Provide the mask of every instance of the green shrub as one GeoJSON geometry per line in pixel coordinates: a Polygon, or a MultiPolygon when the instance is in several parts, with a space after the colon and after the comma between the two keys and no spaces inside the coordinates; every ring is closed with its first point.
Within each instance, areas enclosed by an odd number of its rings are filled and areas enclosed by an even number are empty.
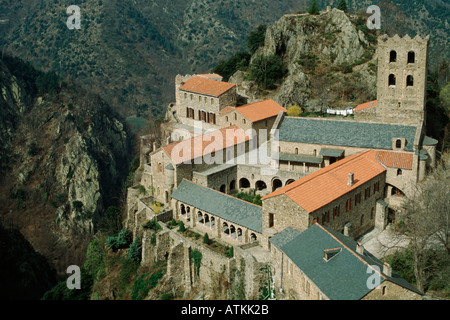
{"type": "Polygon", "coordinates": [[[262,47],[264,44],[267,27],[266,25],[259,25],[256,30],[255,30],[251,32],[250,33],[248,37],[247,44],[249,50],[251,54],[254,54],[258,48],[262,47]]]}
{"type": "Polygon", "coordinates": [[[251,76],[255,81],[258,85],[266,89],[273,89],[275,84],[278,80],[282,79],[285,73],[285,69],[281,57],[275,54],[268,56],[261,55],[255,58],[251,64],[249,70],[251,76]]]}
{"type": "Polygon", "coordinates": [[[117,237],[110,236],[112,237],[108,237],[105,244],[106,244],[107,248],[111,249],[111,250],[115,251],[119,248],[118,245],[117,241],[117,237]]]}
{"type": "Polygon", "coordinates": [[[194,266],[196,270],[196,274],[199,275],[199,271],[201,264],[202,255],[200,251],[197,249],[193,249],[191,252],[191,258],[194,264],[194,266]]]}
{"type": "Polygon", "coordinates": [[[181,232],[185,232],[186,230],[184,223],[181,221],[179,221],[178,226],[179,224],[179,228],[178,231],[181,232]]]}
{"type": "Polygon", "coordinates": [[[309,8],[308,13],[312,15],[317,15],[319,14],[319,10],[317,5],[316,0],[313,0],[309,8]]]}
{"type": "Polygon", "coordinates": [[[162,227],[159,225],[155,219],[153,219],[144,224],[143,227],[145,229],[151,229],[155,231],[162,230],[162,227]]]}
{"type": "Polygon", "coordinates": [[[142,245],[140,237],[137,236],[136,238],[131,245],[128,252],[128,259],[140,263],[141,261],[142,256],[141,253],[142,245]]]}
{"type": "Polygon", "coordinates": [[[210,240],[208,234],[209,233],[205,233],[205,235],[203,237],[203,243],[208,245],[209,243],[210,245],[210,240]]]}
{"type": "Polygon", "coordinates": [[[232,246],[230,247],[229,247],[225,254],[227,257],[232,258],[234,254],[234,247],[232,246]]]}
{"type": "Polygon", "coordinates": [[[129,247],[129,246],[132,242],[132,235],[130,231],[128,229],[124,228],[119,232],[119,233],[117,237],[117,244],[119,249],[123,249],[129,247]]]}

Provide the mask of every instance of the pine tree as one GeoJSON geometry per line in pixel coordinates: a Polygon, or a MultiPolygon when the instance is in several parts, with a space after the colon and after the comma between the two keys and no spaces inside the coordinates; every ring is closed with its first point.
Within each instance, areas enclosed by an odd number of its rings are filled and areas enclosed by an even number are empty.
{"type": "Polygon", "coordinates": [[[314,15],[315,15],[319,14],[319,10],[317,5],[316,0],[313,0],[313,1],[310,6],[309,11],[308,9],[309,14],[314,15]]]}
{"type": "Polygon", "coordinates": [[[341,10],[345,12],[349,11],[348,10],[348,8],[346,0],[340,0],[340,1],[337,6],[337,9],[341,10]]]}
{"type": "Polygon", "coordinates": [[[133,261],[140,263],[141,259],[141,252],[142,246],[140,237],[137,236],[133,243],[131,245],[128,252],[128,258],[133,261]]]}

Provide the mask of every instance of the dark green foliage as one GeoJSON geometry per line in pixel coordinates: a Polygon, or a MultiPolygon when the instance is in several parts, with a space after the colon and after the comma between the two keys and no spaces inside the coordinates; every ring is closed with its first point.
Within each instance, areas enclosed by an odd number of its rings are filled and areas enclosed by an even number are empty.
{"type": "Polygon", "coordinates": [[[393,270],[397,272],[407,281],[411,283],[415,283],[414,269],[413,265],[413,261],[412,252],[406,250],[402,252],[401,251],[397,251],[386,259],[386,262],[390,264],[393,270]]]}
{"type": "Polygon", "coordinates": [[[308,13],[313,15],[317,15],[319,14],[319,10],[317,5],[316,0],[313,0],[309,8],[308,13]]]}
{"type": "Polygon", "coordinates": [[[223,77],[223,81],[228,81],[231,76],[238,70],[245,70],[248,66],[251,56],[248,52],[238,52],[228,59],[220,61],[217,65],[211,72],[216,73],[223,77]]]}
{"type": "Polygon", "coordinates": [[[196,274],[199,275],[199,272],[201,264],[202,255],[200,251],[196,249],[193,249],[191,252],[191,258],[194,264],[194,266],[196,270],[196,274]]]}
{"type": "Polygon", "coordinates": [[[209,233],[205,233],[204,237],[203,238],[203,243],[208,245],[209,243],[210,245],[210,240],[208,234],[209,233]]]}
{"type": "Polygon", "coordinates": [[[112,249],[110,250],[116,251],[118,248],[117,237],[112,236],[107,238],[106,243],[107,248],[112,249]]]}
{"type": "Polygon", "coordinates": [[[156,220],[151,220],[149,221],[143,225],[143,228],[146,229],[151,229],[155,231],[162,230],[162,227],[158,224],[156,220]]]}
{"type": "Polygon", "coordinates": [[[41,300],[89,300],[93,283],[93,275],[83,267],[80,268],[81,274],[81,289],[75,289],[71,290],[67,288],[67,284],[65,280],[58,283],[55,287],[48,291],[42,296],[41,300]]]}
{"type": "Polygon", "coordinates": [[[259,195],[252,195],[242,192],[240,192],[236,194],[235,197],[248,202],[261,206],[262,204],[261,196],[259,195]]]}
{"type": "Polygon", "coordinates": [[[137,236],[136,238],[131,245],[128,252],[128,259],[140,263],[142,257],[141,253],[142,245],[140,237],[137,236]]]}
{"type": "Polygon", "coordinates": [[[179,224],[179,228],[178,231],[181,232],[185,232],[186,230],[184,223],[181,221],[179,221],[178,226],[179,224]]]}
{"type": "Polygon", "coordinates": [[[119,249],[123,249],[129,247],[129,246],[132,242],[132,234],[128,229],[124,228],[119,232],[119,233],[117,237],[117,244],[119,249]]]}
{"type": "Polygon", "coordinates": [[[118,250],[119,249],[124,249],[129,247],[132,242],[132,236],[131,232],[127,229],[123,228],[119,233],[117,237],[112,236],[107,238],[106,242],[106,246],[110,249],[114,251],[118,250]]]}
{"type": "Polygon", "coordinates": [[[261,206],[262,206],[262,199],[261,195],[255,195],[254,199],[253,200],[253,204],[255,204],[261,206]]]}
{"type": "Polygon", "coordinates": [[[264,44],[267,27],[266,25],[259,25],[256,30],[255,30],[251,32],[250,33],[248,37],[247,44],[249,50],[251,54],[254,54],[258,48],[262,47],[264,44]]]}
{"type": "Polygon", "coordinates": [[[250,74],[257,84],[262,87],[266,89],[273,89],[275,84],[278,80],[282,79],[286,71],[283,65],[283,62],[280,56],[276,55],[267,56],[261,55],[254,59],[249,68],[250,74]]]}
{"type": "Polygon", "coordinates": [[[348,11],[347,1],[345,0],[340,0],[336,8],[345,12],[349,12],[348,11]]]}
{"type": "Polygon", "coordinates": [[[51,72],[47,73],[40,73],[36,79],[36,86],[39,93],[42,94],[47,93],[52,94],[58,92],[60,89],[59,78],[54,72],[51,72]]]}
{"type": "Polygon", "coordinates": [[[232,246],[226,251],[225,255],[230,258],[232,258],[234,254],[234,247],[232,246]]]}
{"type": "Polygon", "coordinates": [[[134,283],[132,291],[132,299],[135,300],[142,300],[147,296],[149,291],[155,287],[156,287],[159,281],[164,275],[164,274],[163,270],[158,270],[149,276],[146,274],[141,275],[134,283]]]}
{"type": "Polygon", "coordinates": [[[104,257],[105,253],[104,246],[105,242],[100,239],[96,238],[90,242],[86,255],[86,259],[84,265],[85,270],[95,279],[100,271],[104,266],[104,257]]]}

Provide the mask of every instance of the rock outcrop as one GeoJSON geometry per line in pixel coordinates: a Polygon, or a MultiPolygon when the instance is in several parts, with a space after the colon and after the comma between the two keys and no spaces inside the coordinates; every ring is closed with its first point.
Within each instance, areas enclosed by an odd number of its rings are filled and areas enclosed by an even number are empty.
{"type": "Polygon", "coordinates": [[[36,250],[52,261],[60,273],[70,264],[80,264],[84,258],[86,246],[93,235],[106,207],[114,204],[113,199],[121,194],[121,186],[128,172],[131,152],[129,134],[122,121],[104,101],[74,84],[62,84],[48,85],[52,76],[37,71],[19,60],[10,58],[0,62],[0,103],[2,116],[0,120],[0,170],[1,198],[0,215],[4,217],[5,223],[15,225],[36,250]]]}
{"type": "MultiPolygon", "coordinates": [[[[297,104],[302,106],[306,104],[312,106],[336,103],[343,100],[350,101],[348,93],[345,97],[339,96],[339,86],[344,78],[351,84],[357,84],[363,86],[368,96],[375,96],[376,72],[367,66],[371,63],[375,65],[375,50],[376,36],[372,34],[357,21],[357,17],[347,15],[342,10],[334,9],[316,16],[307,14],[293,14],[284,16],[267,29],[264,46],[260,47],[252,56],[251,61],[261,55],[266,56],[277,55],[281,57],[287,70],[286,75],[276,90],[272,92],[274,100],[286,107],[297,104]],[[324,100],[323,93],[325,88],[330,89],[328,98],[324,100]]],[[[238,93],[252,102],[264,97],[253,81],[249,81],[244,72],[239,71],[229,80],[238,85],[238,93]]]]}

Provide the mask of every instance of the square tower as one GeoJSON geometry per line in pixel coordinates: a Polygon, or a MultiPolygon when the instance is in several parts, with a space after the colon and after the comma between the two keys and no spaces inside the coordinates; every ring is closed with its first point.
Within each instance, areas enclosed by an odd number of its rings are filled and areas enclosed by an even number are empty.
{"type": "Polygon", "coordinates": [[[391,37],[384,35],[379,38],[377,51],[378,61],[377,98],[377,105],[376,110],[377,116],[377,120],[384,123],[393,123],[413,125],[423,125],[425,120],[426,89],[427,67],[429,36],[422,38],[418,35],[412,39],[407,35],[401,39],[398,35],[391,37]]]}

